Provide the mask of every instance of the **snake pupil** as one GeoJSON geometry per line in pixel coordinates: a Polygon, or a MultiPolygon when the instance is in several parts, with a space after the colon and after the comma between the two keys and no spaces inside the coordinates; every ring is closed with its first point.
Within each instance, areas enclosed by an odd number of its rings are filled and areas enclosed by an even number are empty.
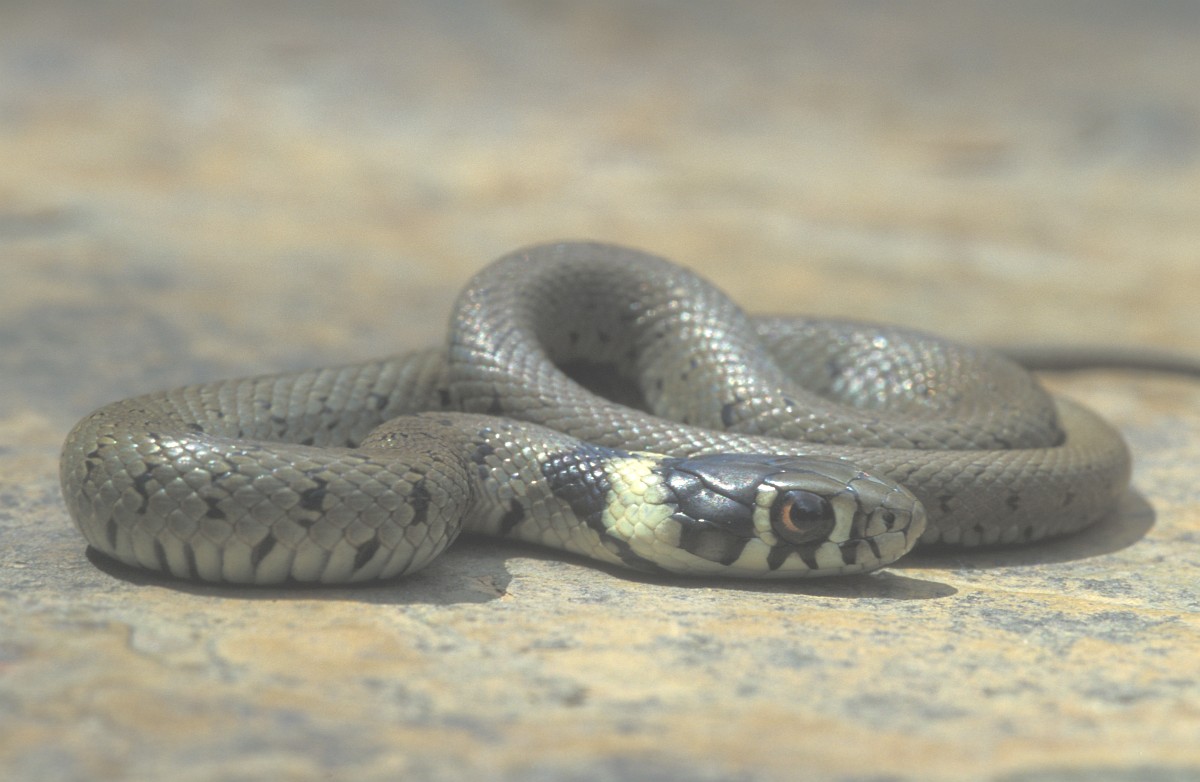
{"type": "Polygon", "coordinates": [[[835,514],[832,506],[827,499],[815,493],[802,490],[790,490],[780,495],[772,511],[771,522],[775,533],[784,541],[794,544],[805,544],[822,540],[828,536],[835,524],[835,514]]]}

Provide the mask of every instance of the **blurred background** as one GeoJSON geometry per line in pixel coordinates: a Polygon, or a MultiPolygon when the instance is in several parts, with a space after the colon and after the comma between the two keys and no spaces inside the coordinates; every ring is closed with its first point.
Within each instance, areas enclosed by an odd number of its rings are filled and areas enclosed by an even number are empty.
{"type": "Polygon", "coordinates": [[[438,339],[454,292],[480,265],[518,246],[560,238],[592,238],[635,245],[700,269],[754,311],[834,313],[910,323],[972,339],[1080,339],[1182,347],[1196,343],[1200,234],[1200,5],[1186,1],[1123,2],[643,2],[17,2],[0,6],[0,239],[6,283],[0,292],[0,335],[27,340],[31,318],[52,338],[37,360],[65,370],[101,350],[135,376],[151,362],[171,380],[218,372],[318,363],[345,349],[360,358],[438,339]],[[157,319],[157,334],[115,322],[136,314],[157,319]]]}
{"type": "Polygon", "coordinates": [[[1195,779],[1197,719],[1195,571],[1197,422],[1196,385],[1095,374],[1055,382],[1120,425],[1134,447],[1138,496],[1105,528],[1045,549],[919,564],[850,583],[756,588],[649,583],[515,547],[464,544],[412,581],[365,590],[251,595],[117,577],[89,562],[62,505],[55,474],[60,442],[75,419],[109,400],[185,382],[366,359],[440,341],[454,296],[473,271],[518,246],[570,237],[634,245],[699,270],[753,312],[834,314],[909,324],[966,340],[1140,345],[1198,352],[1200,331],[1200,4],[1192,0],[600,1],[504,0],[187,2],[183,0],[3,0],[0,4],[0,598],[0,764],[17,778],[352,779],[794,779],[799,768],[824,778],[1019,779],[1195,779]]]}

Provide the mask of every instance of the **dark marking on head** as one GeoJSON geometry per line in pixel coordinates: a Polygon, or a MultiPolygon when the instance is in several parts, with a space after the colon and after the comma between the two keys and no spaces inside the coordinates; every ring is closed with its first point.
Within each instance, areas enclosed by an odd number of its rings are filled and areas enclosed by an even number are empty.
{"type": "Polygon", "coordinates": [[[300,492],[300,507],[305,510],[314,511],[319,512],[323,510],[323,501],[326,495],[327,480],[315,477],[310,478],[316,485],[300,492]]]}
{"type": "Polygon", "coordinates": [[[356,572],[366,565],[375,555],[379,551],[381,544],[378,537],[373,537],[357,549],[353,563],[352,570],[356,572]]]}
{"type": "Polygon", "coordinates": [[[839,548],[844,565],[855,565],[857,561],[857,556],[859,548],[859,540],[850,540],[839,544],[839,548]]]}
{"type": "Polygon", "coordinates": [[[711,495],[716,495],[747,509],[753,509],[759,486],[765,476],[765,468],[770,466],[770,457],[736,454],[717,454],[692,458],[665,458],[654,470],[677,495],[699,493],[701,486],[711,495]]]}
{"type": "Polygon", "coordinates": [[[679,544],[681,548],[700,558],[729,566],[739,558],[750,538],[730,531],[726,526],[702,520],[697,520],[686,515],[677,513],[670,517],[680,525],[680,533],[679,544]]]}
{"type": "Polygon", "coordinates": [[[509,508],[502,517],[499,523],[498,534],[503,535],[507,535],[511,533],[514,528],[526,518],[526,512],[523,506],[514,498],[511,502],[509,508]]]}
{"type": "Polygon", "coordinates": [[[251,549],[250,563],[252,568],[257,568],[261,563],[276,546],[277,540],[273,534],[268,533],[264,538],[251,549]]]}
{"type": "Polygon", "coordinates": [[[773,571],[778,569],[787,559],[792,554],[797,550],[793,546],[777,545],[771,547],[767,560],[768,568],[773,571]]]}

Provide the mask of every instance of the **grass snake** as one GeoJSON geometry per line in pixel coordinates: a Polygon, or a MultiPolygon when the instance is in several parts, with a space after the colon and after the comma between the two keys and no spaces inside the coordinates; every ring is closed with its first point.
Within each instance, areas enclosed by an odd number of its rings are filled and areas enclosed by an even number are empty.
{"type": "Polygon", "coordinates": [[[996,352],[952,343],[910,329],[846,321],[752,317],[697,275],[657,257],[609,244],[561,243],[514,251],[478,273],[458,298],[445,345],[373,362],[188,386],[111,403],[78,422],[64,444],[60,470],[63,495],[73,520],[91,547],[124,563],[191,579],[246,583],[363,581],[411,573],[433,560],[463,529],[526,540],[639,570],[682,574],[779,577],[848,574],[882,568],[921,542],[972,545],[1026,542],[1079,530],[1111,512],[1127,486],[1131,460],[1121,436],[1092,412],[1045,392],[1028,371],[996,352]]]}

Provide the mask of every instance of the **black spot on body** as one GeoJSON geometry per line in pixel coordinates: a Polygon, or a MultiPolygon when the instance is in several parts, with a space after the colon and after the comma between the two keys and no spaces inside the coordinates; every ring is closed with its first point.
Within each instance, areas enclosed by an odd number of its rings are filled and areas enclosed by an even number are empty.
{"type": "Polygon", "coordinates": [[[483,441],[478,443],[470,458],[472,462],[478,465],[484,465],[488,457],[492,456],[495,452],[495,448],[487,441],[483,441]]]}
{"type": "Polygon", "coordinates": [[[135,512],[143,516],[147,511],[148,507],[149,493],[147,489],[147,484],[154,478],[151,470],[148,466],[147,469],[135,477],[133,483],[134,490],[140,495],[143,500],[135,512]]]}
{"type": "Polygon", "coordinates": [[[316,485],[305,490],[300,493],[300,507],[306,510],[319,512],[323,510],[323,501],[326,495],[327,480],[314,477],[312,479],[316,485]]]}
{"type": "Polygon", "coordinates": [[[185,562],[186,562],[188,577],[194,579],[200,578],[194,550],[189,542],[184,542],[182,546],[185,562]]]}
{"type": "Polygon", "coordinates": [[[263,539],[251,549],[250,563],[253,568],[257,568],[262,561],[267,557],[277,544],[276,538],[271,534],[267,534],[263,539]]]}
{"type": "Polygon", "coordinates": [[[526,512],[523,506],[515,499],[513,499],[508,509],[502,517],[499,524],[498,534],[503,535],[507,535],[511,533],[514,528],[526,518],[526,512]]]}
{"type": "Polygon", "coordinates": [[[437,391],[439,405],[443,408],[449,408],[451,404],[451,395],[448,389],[440,388],[437,391]]]}
{"type": "Polygon", "coordinates": [[[191,422],[184,425],[190,431],[197,433],[204,433],[204,427],[198,423],[194,422],[191,422]]]}
{"type": "Polygon", "coordinates": [[[226,519],[227,517],[224,511],[218,507],[219,498],[207,497],[204,500],[207,506],[206,517],[212,519],[226,519]]]}
{"type": "Polygon", "coordinates": [[[1014,492],[1006,498],[1005,504],[1011,511],[1016,512],[1020,506],[1020,496],[1014,492]]]}
{"type": "Polygon", "coordinates": [[[118,526],[114,518],[110,517],[105,526],[105,537],[110,549],[115,550],[117,546],[118,526]]]}
{"type": "Polygon", "coordinates": [[[608,495],[612,487],[603,468],[603,462],[611,455],[612,451],[583,443],[578,449],[551,455],[541,463],[541,471],[552,493],[557,497],[567,502],[573,513],[590,527],[603,534],[606,530],[601,519],[608,502],[608,495]]]}
{"type": "Polygon", "coordinates": [[[735,421],[736,402],[729,402],[722,406],[720,415],[723,426],[729,428],[735,421]]]}
{"type": "Polygon", "coordinates": [[[432,501],[432,497],[425,485],[425,479],[421,479],[415,483],[408,499],[409,504],[413,511],[413,516],[409,523],[413,525],[422,525],[428,522],[428,511],[432,501]]]}
{"type": "Polygon", "coordinates": [[[168,559],[164,548],[160,541],[155,540],[153,546],[154,556],[159,570],[165,572],[170,572],[168,559]]]}
{"type": "Polygon", "coordinates": [[[378,538],[372,538],[357,549],[353,565],[353,571],[358,571],[368,563],[375,555],[379,550],[381,545],[378,538]]]}
{"type": "Polygon", "coordinates": [[[648,572],[663,572],[659,566],[635,553],[627,542],[609,534],[603,523],[603,516],[612,487],[603,468],[605,461],[612,458],[626,458],[628,453],[586,444],[572,450],[551,455],[540,465],[542,474],[554,496],[566,502],[573,514],[597,533],[602,544],[630,567],[648,572]]]}

